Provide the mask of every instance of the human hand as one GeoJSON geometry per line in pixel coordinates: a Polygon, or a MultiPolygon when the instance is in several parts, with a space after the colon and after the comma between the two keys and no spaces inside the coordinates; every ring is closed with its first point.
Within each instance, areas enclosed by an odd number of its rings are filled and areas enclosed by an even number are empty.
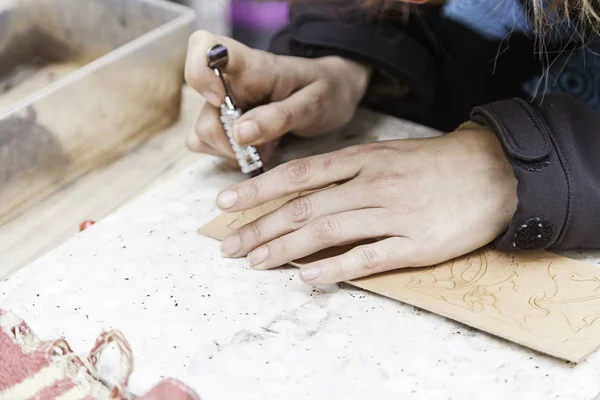
{"type": "Polygon", "coordinates": [[[234,138],[241,145],[256,145],[265,163],[272,156],[279,138],[288,132],[303,136],[313,136],[339,129],[351,120],[368,84],[370,73],[369,68],[339,57],[326,57],[317,59],[277,56],[267,52],[250,48],[230,38],[220,36],[204,31],[199,31],[190,36],[185,72],[186,82],[207,99],[196,122],[194,132],[188,137],[187,144],[191,150],[236,160],[219,119],[219,108],[225,98],[225,92],[219,79],[207,65],[206,55],[209,48],[216,44],[222,44],[228,48],[229,58],[228,64],[224,71],[228,75],[230,87],[238,106],[244,110],[254,107],[245,113],[234,125],[234,138]]]}
{"type": "Polygon", "coordinates": [[[380,239],[374,243],[358,246],[344,254],[307,264],[300,269],[300,277],[306,283],[320,285],[345,281],[398,268],[428,266],[449,260],[477,249],[491,242],[507,228],[517,204],[516,181],[511,167],[496,136],[485,128],[457,131],[438,138],[384,141],[352,147],[331,153],[292,161],[221,192],[216,202],[224,212],[235,212],[250,209],[289,194],[322,188],[327,188],[291,200],[280,208],[237,230],[222,242],[224,256],[239,257],[246,255],[256,269],[270,269],[304,257],[326,248],[371,239],[380,239]],[[341,183],[328,189],[332,183],[341,183]]]}

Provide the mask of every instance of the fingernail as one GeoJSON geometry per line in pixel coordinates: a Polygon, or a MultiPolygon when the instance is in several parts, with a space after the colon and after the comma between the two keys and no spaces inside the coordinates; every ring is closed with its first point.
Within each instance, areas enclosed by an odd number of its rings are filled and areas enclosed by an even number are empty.
{"type": "Polygon", "coordinates": [[[253,121],[246,121],[241,123],[235,127],[235,132],[236,140],[239,144],[248,143],[253,141],[257,139],[260,135],[259,129],[257,123],[253,121]]]}
{"type": "Polygon", "coordinates": [[[222,102],[221,98],[216,94],[212,92],[207,92],[203,94],[203,97],[210,103],[215,106],[217,106],[221,104],[222,102]]]}
{"type": "Polygon", "coordinates": [[[231,190],[227,190],[219,194],[217,198],[217,203],[219,207],[223,209],[227,209],[233,207],[235,204],[237,200],[238,196],[237,197],[237,192],[231,190]]]}
{"type": "Polygon", "coordinates": [[[315,279],[322,275],[322,268],[318,266],[311,266],[313,267],[308,267],[300,270],[300,276],[303,281],[310,281],[315,279]]]}
{"type": "Polygon", "coordinates": [[[266,260],[268,256],[268,249],[266,246],[262,246],[252,251],[248,256],[248,258],[252,265],[256,266],[256,265],[260,264],[266,260]]]}
{"type": "Polygon", "coordinates": [[[234,234],[225,238],[222,243],[221,250],[224,256],[231,256],[237,253],[241,246],[241,239],[239,234],[234,234]]]}

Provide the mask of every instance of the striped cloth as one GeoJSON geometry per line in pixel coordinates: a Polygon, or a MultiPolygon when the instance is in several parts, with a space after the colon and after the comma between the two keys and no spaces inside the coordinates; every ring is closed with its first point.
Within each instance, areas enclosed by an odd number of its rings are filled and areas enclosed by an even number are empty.
{"type": "Polygon", "coordinates": [[[75,355],[65,340],[41,341],[31,330],[25,322],[11,312],[0,309],[0,400],[106,400],[110,399],[127,400],[135,398],[142,400],[200,400],[196,393],[179,381],[168,379],[162,381],[141,397],[136,397],[127,389],[128,381],[133,369],[133,358],[131,348],[121,333],[115,330],[102,333],[86,358],[75,355]],[[124,372],[114,385],[110,385],[99,373],[96,367],[102,351],[110,344],[116,345],[121,357],[120,370],[124,372]]]}

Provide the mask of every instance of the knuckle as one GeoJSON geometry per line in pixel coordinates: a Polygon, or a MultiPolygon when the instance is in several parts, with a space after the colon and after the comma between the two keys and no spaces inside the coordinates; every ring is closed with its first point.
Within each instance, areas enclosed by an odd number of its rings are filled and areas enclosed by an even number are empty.
{"type": "Polygon", "coordinates": [[[328,96],[326,95],[330,94],[333,89],[335,89],[334,84],[331,79],[322,79],[317,82],[315,93],[316,93],[320,94],[322,98],[328,96]]]}
{"type": "Polygon", "coordinates": [[[260,186],[258,182],[257,184],[257,180],[249,180],[240,188],[241,194],[242,197],[246,199],[255,199],[259,197],[260,191],[260,186]]]}
{"type": "Polygon", "coordinates": [[[278,104],[274,109],[281,126],[285,130],[286,130],[293,125],[294,117],[294,112],[292,109],[281,104],[278,104]]]}
{"type": "Polygon", "coordinates": [[[375,152],[386,153],[391,152],[395,152],[397,151],[395,147],[389,143],[388,144],[389,141],[384,140],[382,141],[378,141],[366,144],[369,148],[371,150],[375,152]]]}
{"type": "Polygon", "coordinates": [[[285,237],[282,237],[272,242],[269,246],[269,251],[273,251],[273,258],[281,260],[282,259],[286,259],[287,251],[288,248],[285,237]]]}
{"type": "Polygon", "coordinates": [[[380,263],[380,258],[378,253],[374,249],[367,247],[363,248],[357,249],[357,254],[360,264],[361,268],[371,270],[376,269],[380,263]]]}
{"type": "Polygon", "coordinates": [[[306,109],[308,115],[318,115],[322,113],[325,109],[325,94],[326,90],[315,90],[306,94],[306,103],[307,111],[306,109]]]}
{"type": "Polygon", "coordinates": [[[392,260],[396,258],[397,254],[397,248],[394,246],[390,244],[385,244],[385,246],[383,248],[386,260],[392,260]]]}
{"type": "Polygon", "coordinates": [[[390,141],[385,140],[383,141],[378,141],[366,144],[362,146],[363,154],[365,158],[372,159],[378,159],[382,160],[397,159],[398,157],[398,150],[394,148],[391,144],[386,143],[390,141]]]}
{"type": "Polygon", "coordinates": [[[311,161],[307,159],[299,159],[287,163],[283,169],[285,179],[294,183],[301,183],[305,182],[309,178],[312,173],[313,166],[311,161]]]}
{"type": "Polygon", "coordinates": [[[260,242],[262,237],[262,234],[260,228],[256,222],[252,222],[247,225],[247,230],[252,237],[258,242],[260,242]]]}
{"type": "Polygon", "coordinates": [[[242,81],[242,85],[241,90],[244,98],[255,98],[259,94],[264,92],[264,84],[259,81],[242,81]]]}
{"type": "Polygon", "coordinates": [[[306,197],[300,197],[291,201],[289,205],[289,210],[292,221],[298,223],[306,222],[310,219],[312,212],[312,205],[310,200],[306,197]]]}
{"type": "Polygon", "coordinates": [[[345,263],[338,259],[331,259],[328,268],[330,270],[335,281],[343,281],[347,279],[348,277],[348,273],[345,267],[345,263]]]}
{"type": "Polygon", "coordinates": [[[345,156],[350,157],[354,157],[363,154],[365,150],[365,145],[353,145],[340,150],[340,152],[345,156]]]}
{"type": "Polygon", "coordinates": [[[316,223],[314,227],[317,238],[326,242],[330,242],[334,240],[338,236],[340,228],[339,222],[336,218],[332,217],[327,217],[319,219],[316,223]]]}
{"type": "Polygon", "coordinates": [[[387,188],[392,188],[400,186],[402,182],[403,178],[403,174],[397,173],[389,173],[387,174],[381,175],[376,178],[377,183],[379,187],[386,189],[387,188]]]}

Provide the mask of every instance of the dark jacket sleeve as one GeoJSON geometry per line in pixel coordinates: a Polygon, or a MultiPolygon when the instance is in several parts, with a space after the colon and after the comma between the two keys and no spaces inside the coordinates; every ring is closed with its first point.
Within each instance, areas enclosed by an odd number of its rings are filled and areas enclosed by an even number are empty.
{"type": "MultiPolygon", "coordinates": [[[[304,0],[290,3],[290,24],[273,38],[269,50],[275,54],[303,57],[320,57],[330,55],[338,55],[368,65],[373,68],[371,83],[361,106],[393,115],[415,119],[428,113],[433,105],[435,93],[435,60],[443,54],[437,41],[429,29],[423,15],[424,10],[411,9],[408,13],[399,2],[384,11],[366,8],[362,1],[337,0],[333,1],[317,0],[304,0]]],[[[438,9],[427,10],[434,12],[438,9]]]]}
{"type": "Polygon", "coordinates": [[[492,129],[498,136],[513,167],[518,183],[518,207],[507,231],[497,241],[496,246],[503,249],[600,249],[600,114],[570,95],[555,93],[544,96],[542,100],[530,103],[519,99],[505,100],[474,108],[471,119],[492,129]]]}

